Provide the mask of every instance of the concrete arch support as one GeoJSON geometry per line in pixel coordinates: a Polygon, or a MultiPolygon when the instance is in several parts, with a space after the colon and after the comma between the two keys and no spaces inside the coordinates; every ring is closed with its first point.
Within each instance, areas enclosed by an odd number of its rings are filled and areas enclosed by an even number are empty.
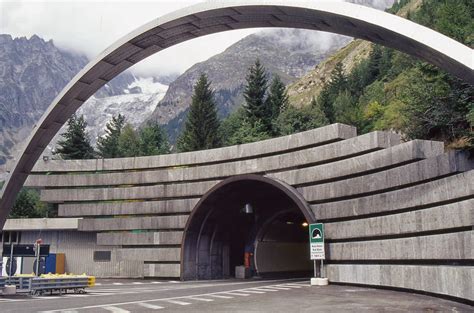
{"type": "Polygon", "coordinates": [[[37,160],[47,145],[71,115],[91,96],[104,85],[123,71],[144,59],[164,49],[185,41],[206,35],[230,30],[259,27],[288,27],[332,32],[357,37],[397,49],[432,63],[465,80],[470,83],[474,82],[472,49],[434,31],[393,15],[350,3],[327,1],[247,0],[227,0],[202,3],[161,17],[139,28],[116,42],[91,62],[66,86],[49,107],[33,131],[24,150],[18,159],[1,193],[0,208],[0,225],[3,225],[16,196],[37,160]]]}

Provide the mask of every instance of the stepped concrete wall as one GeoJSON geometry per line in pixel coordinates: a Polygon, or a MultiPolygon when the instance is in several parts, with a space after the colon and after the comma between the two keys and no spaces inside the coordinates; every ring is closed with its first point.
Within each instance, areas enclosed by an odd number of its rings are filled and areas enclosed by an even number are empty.
{"type": "Polygon", "coordinates": [[[97,234],[97,246],[112,247],[117,262],[141,261],[140,275],[147,277],[180,277],[183,232],[190,215],[200,198],[219,182],[236,175],[251,174],[263,175],[293,186],[309,205],[316,220],[325,222],[327,246],[326,275],[334,282],[405,288],[473,300],[472,282],[474,278],[473,240],[474,204],[474,162],[461,152],[445,152],[443,143],[421,140],[402,142],[398,135],[388,132],[375,132],[358,136],[354,128],[346,125],[335,124],[306,132],[260,142],[205,151],[150,157],[72,161],[51,160],[38,162],[27,181],[28,186],[42,189],[41,200],[58,204],[59,215],[66,217],[83,217],[79,222],[79,231],[97,234]]]}

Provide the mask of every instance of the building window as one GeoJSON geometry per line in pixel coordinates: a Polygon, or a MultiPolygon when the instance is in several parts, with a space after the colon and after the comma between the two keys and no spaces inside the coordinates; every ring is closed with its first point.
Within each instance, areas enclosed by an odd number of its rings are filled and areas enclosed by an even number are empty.
{"type": "Polygon", "coordinates": [[[111,251],[94,251],[94,253],[93,258],[94,262],[110,262],[111,260],[111,251]]]}

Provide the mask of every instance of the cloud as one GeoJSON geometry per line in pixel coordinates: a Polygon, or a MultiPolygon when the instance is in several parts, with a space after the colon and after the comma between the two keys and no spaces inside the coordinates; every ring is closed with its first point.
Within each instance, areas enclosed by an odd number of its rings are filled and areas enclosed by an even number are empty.
{"type": "MultiPolygon", "coordinates": [[[[87,55],[91,59],[120,38],[136,28],[158,17],[184,7],[204,1],[200,0],[165,0],[133,1],[102,0],[98,1],[84,0],[34,0],[24,1],[0,0],[0,33],[6,33],[16,37],[38,35],[46,40],[52,39],[58,47],[87,55]]],[[[205,60],[214,55],[223,51],[229,46],[244,37],[256,31],[256,29],[234,31],[211,35],[186,42],[161,52],[138,64],[132,68],[133,72],[143,75],[149,75],[181,73],[194,64],[205,60]]],[[[351,2],[370,1],[376,6],[394,0],[352,0],[351,2]]]]}

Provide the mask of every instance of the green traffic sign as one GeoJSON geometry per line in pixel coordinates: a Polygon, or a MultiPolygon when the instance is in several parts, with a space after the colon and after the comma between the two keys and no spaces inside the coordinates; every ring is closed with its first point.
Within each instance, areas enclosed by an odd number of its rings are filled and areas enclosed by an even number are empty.
{"type": "Polygon", "coordinates": [[[322,223],[318,223],[314,224],[311,224],[309,225],[309,229],[310,243],[324,243],[324,227],[322,223]]]}

